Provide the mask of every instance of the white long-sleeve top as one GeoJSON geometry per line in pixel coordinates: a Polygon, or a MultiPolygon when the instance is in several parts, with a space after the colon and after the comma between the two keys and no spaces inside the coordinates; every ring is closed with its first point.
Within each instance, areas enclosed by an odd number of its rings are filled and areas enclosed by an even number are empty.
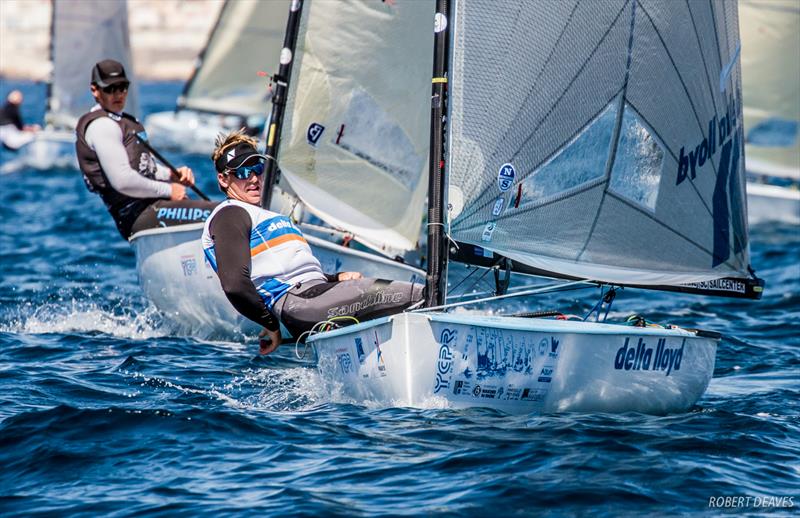
{"type": "Polygon", "coordinates": [[[159,163],[155,180],[144,177],[135,170],[131,168],[128,155],[123,144],[123,137],[121,128],[116,122],[106,116],[91,122],[85,131],[85,139],[87,143],[97,154],[99,162],[111,186],[117,191],[128,196],[139,198],[170,198],[171,193],[170,176],[170,170],[159,163]]]}

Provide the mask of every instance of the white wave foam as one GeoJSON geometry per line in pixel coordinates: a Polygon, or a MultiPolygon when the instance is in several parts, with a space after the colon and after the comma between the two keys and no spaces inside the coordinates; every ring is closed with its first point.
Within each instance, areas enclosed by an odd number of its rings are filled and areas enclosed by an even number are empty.
{"type": "Polygon", "coordinates": [[[116,337],[139,340],[167,336],[173,333],[173,327],[163,320],[157,310],[151,305],[135,313],[130,307],[111,309],[103,308],[94,303],[72,299],[63,303],[49,303],[39,306],[27,302],[17,310],[17,317],[6,323],[0,324],[0,331],[24,334],[66,333],[76,333],[97,332],[116,337]]]}

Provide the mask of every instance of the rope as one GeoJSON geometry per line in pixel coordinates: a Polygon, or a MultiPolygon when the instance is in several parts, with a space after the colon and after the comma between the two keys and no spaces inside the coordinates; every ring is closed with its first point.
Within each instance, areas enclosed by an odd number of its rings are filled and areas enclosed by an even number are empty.
{"type": "Polygon", "coordinates": [[[305,340],[302,356],[298,351],[300,341],[303,340],[306,335],[309,337],[322,332],[328,331],[335,327],[341,327],[337,325],[337,321],[344,320],[352,320],[355,324],[359,324],[359,320],[351,316],[339,316],[318,322],[310,329],[300,334],[296,340],[295,345],[295,354],[297,358],[301,360],[305,359],[307,353],[310,346],[305,340]]]}
{"type": "Polygon", "coordinates": [[[419,309],[414,312],[425,312],[437,310],[442,310],[466,305],[515,297],[519,297],[528,295],[553,292],[567,291],[595,287],[595,284],[585,280],[576,281],[554,285],[550,285],[540,288],[522,291],[499,296],[494,296],[466,301],[419,309]]]}

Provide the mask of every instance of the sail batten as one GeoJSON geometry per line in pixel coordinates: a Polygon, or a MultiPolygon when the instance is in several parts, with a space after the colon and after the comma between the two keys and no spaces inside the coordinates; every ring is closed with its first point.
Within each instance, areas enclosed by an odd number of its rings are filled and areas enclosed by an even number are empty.
{"type": "Polygon", "coordinates": [[[449,128],[448,132],[450,231],[455,240],[480,246],[524,264],[570,276],[620,284],[657,285],[703,282],[724,277],[748,278],[749,255],[744,197],[740,74],[737,12],[718,0],[706,4],[660,0],[621,0],[614,2],[534,3],[509,20],[519,4],[481,0],[461,0],[456,3],[453,26],[449,128]],[[513,66],[500,69],[492,64],[507,61],[509,54],[519,56],[513,66]]]}
{"type": "MultiPolygon", "coordinates": [[[[129,79],[135,79],[130,47],[126,0],[84,0],[80,2],[71,2],[64,0],[55,0],[53,4],[51,47],[52,72],[48,92],[48,110],[45,118],[47,123],[58,128],[72,129],[80,116],[89,110],[95,102],[89,91],[92,66],[103,59],[113,59],[123,64],[129,79]]],[[[126,105],[126,112],[138,115],[138,86],[134,80],[129,87],[126,105]]]]}

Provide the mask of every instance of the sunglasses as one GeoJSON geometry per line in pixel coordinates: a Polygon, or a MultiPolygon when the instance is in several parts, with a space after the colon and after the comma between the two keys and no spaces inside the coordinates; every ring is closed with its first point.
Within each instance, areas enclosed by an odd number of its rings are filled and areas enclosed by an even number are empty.
{"type": "Polygon", "coordinates": [[[250,166],[242,166],[238,168],[227,171],[233,173],[235,177],[241,180],[248,180],[254,173],[256,177],[261,176],[264,172],[264,163],[260,163],[250,166]]]}
{"type": "Polygon", "coordinates": [[[128,83],[118,84],[112,85],[102,88],[102,91],[107,94],[127,92],[129,85],[128,83]]]}

